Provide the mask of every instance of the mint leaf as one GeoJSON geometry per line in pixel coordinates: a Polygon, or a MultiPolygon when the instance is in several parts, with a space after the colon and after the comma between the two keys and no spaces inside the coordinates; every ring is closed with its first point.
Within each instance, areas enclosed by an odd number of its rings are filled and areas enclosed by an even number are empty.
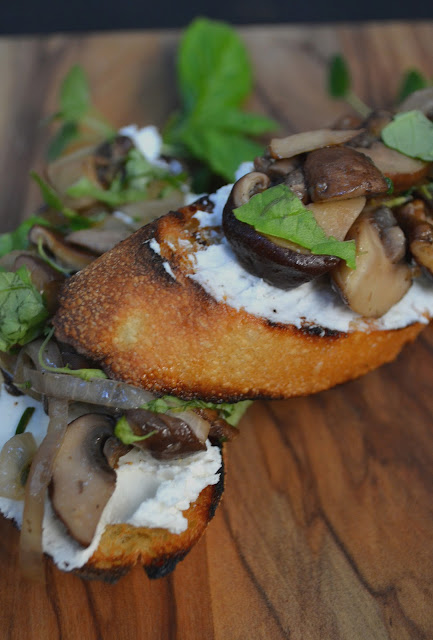
{"type": "Polygon", "coordinates": [[[48,317],[48,312],[44,304],[42,297],[32,283],[27,267],[22,267],[15,272],[0,272],[0,351],[6,351],[17,344],[23,345],[34,339],[43,332],[45,322],[48,317]]]}
{"type": "Polygon", "coordinates": [[[416,69],[409,69],[405,74],[403,78],[398,92],[397,103],[401,103],[406,98],[414,92],[421,89],[428,87],[429,83],[427,79],[421,72],[416,69]]]}
{"type": "Polygon", "coordinates": [[[330,96],[336,99],[341,98],[345,99],[351,90],[351,78],[348,66],[345,60],[341,54],[337,54],[330,60],[328,75],[328,92],[330,96]]]}
{"type": "Polygon", "coordinates": [[[37,224],[45,226],[51,226],[47,220],[39,216],[32,216],[21,223],[18,228],[11,232],[8,232],[0,235],[0,257],[1,257],[15,250],[25,250],[29,245],[28,234],[30,229],[37,224]]]}
{"type": "Polygon", "coordinates": [[[263,116],[243,112],[240,107],[252,90],[252,70],[245,47],[237,34],[230,26],[223,23],[200,18],[194,21],[187,30],[181,42],[178,59],[178,79],[182,102],[181,112],[171,118],[164,132],[164,141],[174,149],[177,155],[196,158],[227,180],[233,181],[235,171],[241,162],[252,159],[263,152],[263,147],[249,140],[247,136],[257,136],[276,128],[275,123],[263,116]]]}
{"type": "Polygon", "coordinates": [[[398,151],[410,157],[416,158],[427,161],[433,161],[433,123],[420,111],[414,110],[396,115],[391,123],[384,127],[381,134],[383,142],[389,147],[398,151]]]}
{"type": "Polygon", "coordinates": [[[354,241],[343,242],[331,237],[327,237],[324,231],[317,223],[313,215],[286,185],[280,184],[255,195],[246,203],[233,211],[235,217],[241,221],[251,225],[259,232],[285,239],[310,250],[313,254],[328,255],[333,255],[344,259],[349,267],[354,269],[356,265],[354,241]]]}
{"type": "Polygon", "coordinates": [[[86,75],[83,69],[80,65],[74,65],[69,71],[63,81],[60,90],[60,94],[59,98],[61,115],[65,121],[75,122],[79,120],[84,116],[91,106],[90,101],[90,91],[86,75]]]}
{"type": "Polygon", "coordinates": [[[156,433],[156,430],[152,431],[144,436],[138,436],[134,434],[128,422],[123,415],[117,422],[115,426],[114,432],[116,437],[123,443],[127,445],[133,444],[138,441],[142,441],[150,437],[156,433]]]}

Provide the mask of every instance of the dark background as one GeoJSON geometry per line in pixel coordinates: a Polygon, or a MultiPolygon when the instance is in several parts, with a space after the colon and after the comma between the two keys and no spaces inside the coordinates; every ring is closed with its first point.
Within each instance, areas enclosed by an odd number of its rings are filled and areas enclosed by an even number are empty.
{"type": "Polygon", "coordinates": [[[236,24],[351,21],[396,19],[415,20],[433,17],[433,4],[424,0],[397,0],[391,3],[384,0],[366,0],[355,2],[351,0],[295,0],[283,2],[276,0],[215,0],[211,2],[159,0],[150,3],[143,0],[61,0],[55,2],[48,0],[0,0],[0,34],[27,34],[74,31],[126,29],[175,28],[183,27],[198,15],[224,20],[236,24]]]}

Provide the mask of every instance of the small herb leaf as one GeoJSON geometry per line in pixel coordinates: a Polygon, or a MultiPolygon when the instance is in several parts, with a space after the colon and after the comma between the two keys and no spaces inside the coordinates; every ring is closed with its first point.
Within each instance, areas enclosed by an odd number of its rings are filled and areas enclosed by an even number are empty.
{"type": "Polygon", "coordinates": [[[328,92],[331,97],[336,98],[346,98],[351,90],[351,78],[349,68],[344,58],[341,54],[336,54],[331,60],[329,65],[328,82],[328,92]]]}
{"type": "Polygon", "coordinates": [[[415,69],[409,69],[403,77],[398,94],[397,101],[398,104],[402,102],[406,98],[414,92],[421,89],[425,88],[430,85],[427,79],[419,70],[415,69]]]}
{"type": "Polygon", "coordinates": [[[115,426],[114,432],[116,437],[124,444],[129,445],[139,441],[142,441],[147,439],[156,433],[156,430],[152,431],[147,434],[143,436],[138,436],[134,434],[128,422],[123,415],[117,422],[115,426]]]}
{"type": "Polygon", "coordinates": [[[427,161],[433,161],[433,123],[420,111],[414,110],[396,115],[393,121],[384,127],[381,134],[383,142],[389,147],[398,151],[410,157],[417,158],[427,161]]]}
{"type": "Polygon", "coordinates": [[[313,254],[328,255],[333,255],[344,259],[349,267],[354,269],[356,265],[354,241],[343,242],[331,237],[327,237],[324,231],[317,223],[313,215],[286,185],[280,184],[255,195],[245,204],[234,210],[235,217],[243,222],[251,225],[259,232],[286,239],[310,250],[313,254]]]}
{"type": "Polygon", "coordinates": [[[83,69],[80,65],[74,65],[69,71],[62,83],[60,91],[60,108],[63,119],[70,122],[75,122],[80,120],[90,108],[90,94],[89,87],[86,75],[83,69]]]}

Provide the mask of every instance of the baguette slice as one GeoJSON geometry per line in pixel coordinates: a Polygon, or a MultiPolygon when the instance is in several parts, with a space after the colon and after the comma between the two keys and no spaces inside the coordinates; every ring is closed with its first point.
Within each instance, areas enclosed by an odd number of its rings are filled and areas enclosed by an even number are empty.
{"type": "Polygon", "coordinates": [[[214,515],[222,495],[224,487],[224,461],[218,483],[204,488],[195,502],[191,504],[187,511],[183,512],[188,521],[188,528],[180,534],[174,534],[164,529],[158,528],[135,527],[125,524],[115,524],[107,526],[102,536],[99,546],[86,565],[79,569],[73,570],[75,574],[86,579],[97,579],[111,583],[115,583],[136,565],[143,567],[149,577],[153,579],[164,577],[173,571],[179,561],[183,560],[188,553],[201,537],[214,515]]]}
{"type": "Polygon", "coordinates": [[[203,200],[176,212],[172,212],[139,230],[68,281],[60,295],[60,307],[54,321],[57,337],[99,363],[109,376],[156,392],[211,401],[235,402],[247,398],[285,398],[317,392],[362,375],[395,358],[407,342],[413,341],[425,325],[417,322],[400,329],[379,330],[364,324],[361,329],[346,333],[316,326],[298,328],[293,325],[277,324],[215,300],[193,279],[194,261],[190,256],[206,243],[219,242],[215,234],[204,237],[194,215],[198,209],[209,210],[209,202],[203,200]]]}

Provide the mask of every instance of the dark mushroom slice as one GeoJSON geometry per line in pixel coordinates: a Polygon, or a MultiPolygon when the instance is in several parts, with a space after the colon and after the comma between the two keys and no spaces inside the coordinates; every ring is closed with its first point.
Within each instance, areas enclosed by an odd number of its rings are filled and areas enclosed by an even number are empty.
{"type": "Polygon", "coordinates": [[[100,414],[86,414],[69,424],[63,442],[55,459],[50,489],[51,502],[55,513],[64,524],[72,537],[84,546],[89,546],[94,536],[99,520],[106,505],[115,490],[116,482],[116,473],[109,465],[103,451],[106,441],[113,436],[113,420],[108,416],[100,414]]]}
{"type": "Polygon", "coordinates": [[[287,241],[257,232],[254,227],[237,219],[232,210],[237,209],[240,195],[246,193],[243,187],[238,192],[236,183],[224,209],[223,218],[223,229],[226,237],[242,266],[249,272],[274,286],[287,290],[297,287],[327,272],[338,264],[340,259],[334,256],[320,255],[314,255],[308,250],[287,241]]]}
{"type": "Polygon", "coordinates": [[[386,194],[389,188],[385,178],[380,171],[366,155],[348,147],[330,147],[310,152],[305,160],[304,170],[310,196],[313,203],[332,199],[337,200],[344,200],[352,197],[369,196],[386,194]]]}
{"type": "Polygon", "coordinates": [[[208,422],[210,423],[209,438],[212,442],[220,442],[231,441],[239,435],[239,429],[231,425],[219,415],[218,409],[198,409],[195,411],[208,422]]]}
{"type": "MultiPolygon", "coordinates": [[[[125,417],[135,436],[145,436],[155,432],[144,440],[138,440],[133,444],[140,448],[147,450],[156,458],[166,460],[185,457],[194,453],[206,450],[205,438],[199,438],[187,421],[168,413],[156,413],[143,409],[137,409],[126,411],[125,417]]],[[[207,424],[206,437],[209,431],[209,424],[207,424]]],[[[197,419],[205,420],[197,415],[197,419]]]]}
{"type": "Polygon", "coordinates": [[[306,182],[304,173],[302,168],[297,168],[291,172],[283,179],[283,183],[304,203],[302,204],[307,204],[308,200],[309,200],[306,182]]]}
{"type": "Polygon", "coordinates": [[[380,140],[381,132],[384,127],[391,122],[393,118],[393,114],[390,110],[380,109],[372,112],[361,125],[364,131],[348,142],[347,145],[351,147],[369,148],[373,143],[380,140]]]}
{"type": "Polygon", "coordinates": [[[360,149],[360,151],[371,159],[376,167],[381,171],[383,175],[392,180],[395,194],[408,189],[428,175],[430,164],[404,155],[395,150],[391,149],[380,142],[376,142],[367,149],[360,149]]]}
{"type": "Polygon", "coordinates": [[[333,282],[345,301],[352,310],[365,317],[377,318],[383,315],[404,296],[410,287],[412,280],[411,269],[404,259],[406,251],[406,242],[402,230],[398,227],[390,209],[383,207],[375,211],[364,212],[356,221],[345,238],[356,240],[356,269],[349,269],[343,261],[332,272],[333,282]]]}
{"type": "Polygon", "coordinates": [[[350,130],[341,130],[321,129],[318,130],[300,133],[289,136],[285,138],[272,139],[269,146],[269,152],[273,158],[278,159],[291,158],[297,155],[325,147],[343,144],[361,133],[360,129],[350,130]]]}
{"type": "Polygon", "coordinates": [[[43,247],[48,249],[61,263],[65,267],[78,270],[83,268],[92,262],[96,258],[96,254],[84,248],[68,243],[62,235],[57,232],[40,225],[34,225],[29,232],[29,240],[37,246],[40,242],[43,247]]]}
{"type": "Polygon", "coordinates": [[[398,209],[394,212],[398,222],[407,237],[410,253],[413,257],[416,263],[420,265],[429,277],[433,277],[433,225],[430,218],[427,216],[425,203],[421,200],[417,199],[398,209]]]}

